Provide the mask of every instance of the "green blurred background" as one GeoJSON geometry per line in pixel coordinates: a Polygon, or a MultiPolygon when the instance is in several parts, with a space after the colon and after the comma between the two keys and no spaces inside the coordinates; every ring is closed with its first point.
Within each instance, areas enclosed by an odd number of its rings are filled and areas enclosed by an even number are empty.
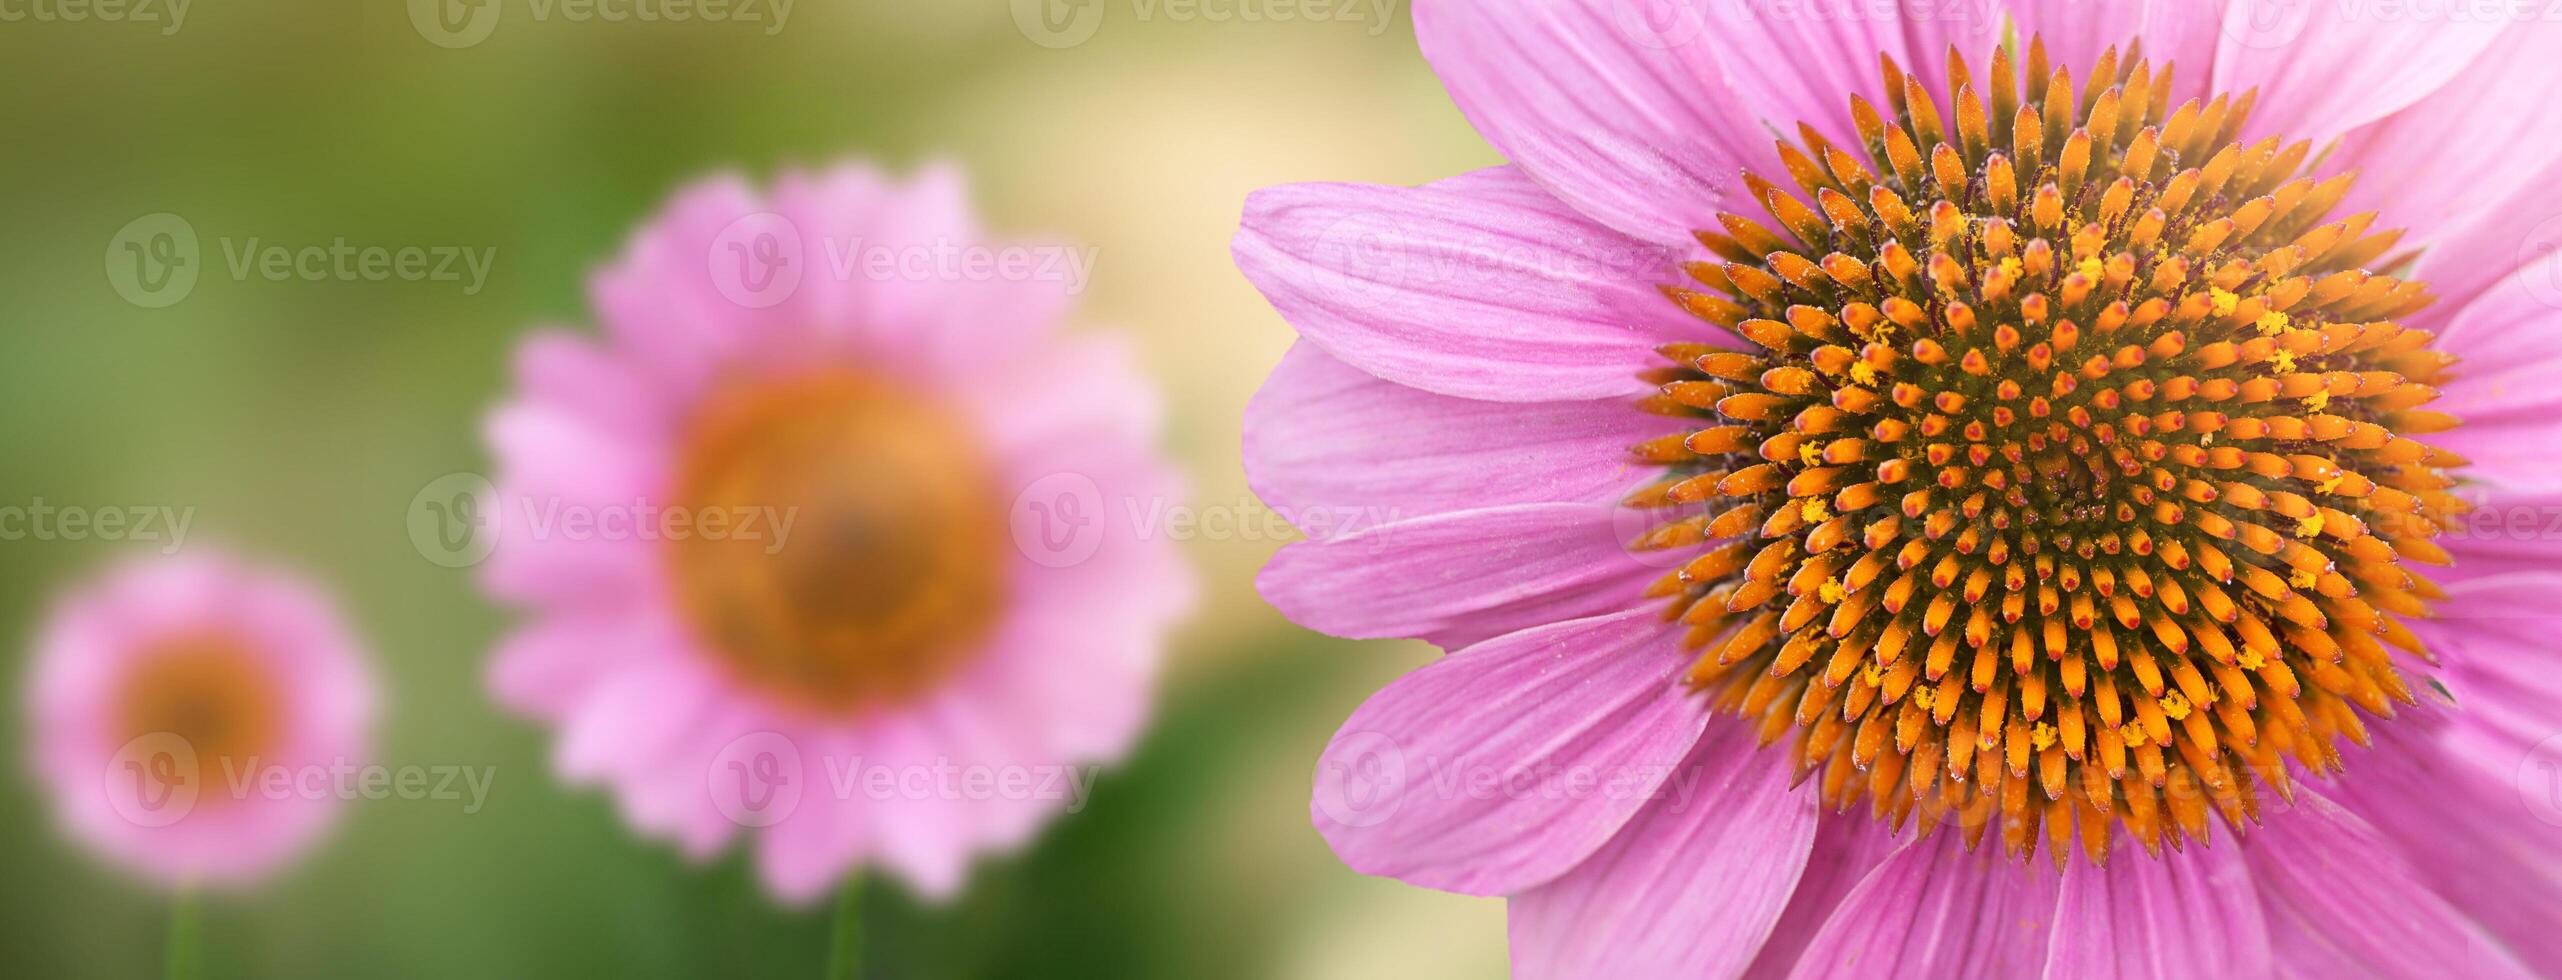
{"type": "MultiPolygon", "coordinates": [[[[814,975],[825,955],[826,912],[773,907],[736,853],[701,868],[629,835],[601,793],[564,790],[549,777],[546,733],[492,708],[479,677],[505,621],[461,572],[422,559],[403,527],[411,497],[438,475],[486,468],[477,425],[504,388],[512,343],[538,323],[585,324],[584,276],[679,184],[724,168],[754,175],[861,155],[901,169],[941,156],[969,168],[990,227],[1071,237],[1099,249],[1081,327],[1134,333],[1172,408],[1168,444],[1192,475],[1197,505],[1260,518],[1238,468],[1238,416],[1291,334],[1231,267],[1226,247],[1246,192],[1301,179],[1417,183],[1493,162],[1417,56],[1401,2],[1097,0],[1085,7],[985,0],[797,4],[757,9],[758,22],[601,20],[535,0],[503,0],[479,40],[419,28],[401,0],[188,3],[154,0],[116,20],[63,20],[56,0],[6,0],[0,31],[0,448],[0,504],[192,507],[191,537],[290,563],[334,585],[376,648],[387,697],[382,762],[496,766],[496,786],[478,814],[450,801],[360,803],[312,858],[256,894],[213,900],[206,914],[213,972],[239,976],[814,975]],[[476,296],[449,282],[273,281],[229,276],[219,242],[494,248],[494,271],[476,296]],[[151,310],[120,299],[102,261],[120,228],[157,211],[179,214],[201,235],[205,274],[182,302],[151,310]]],[[[1420,646],[1334,642],[1291,628],[1253,595],[1251,573],[1280,541],[1247,532],[1187,543],[1207,599],[1170,654],[1154,729],[1080,812],[1053,824],[1028,853],[982,862],[966,898],[929,908],[876,879],[865,896],[873,976],[1465,977],[1502,974],[1501,903],[1432,893],[1344,871],[1307,825],[1307,784],[1321,743],[1365,693],[1430,655],[1420,646]]],[[[0,625],[11,667],[0,723],[0,974],[132,977],[158,970],[165,901],[63,844],[24,767],[24,641],[53,592],[135,546],[93,541],[0,541],[0,625]]]]}

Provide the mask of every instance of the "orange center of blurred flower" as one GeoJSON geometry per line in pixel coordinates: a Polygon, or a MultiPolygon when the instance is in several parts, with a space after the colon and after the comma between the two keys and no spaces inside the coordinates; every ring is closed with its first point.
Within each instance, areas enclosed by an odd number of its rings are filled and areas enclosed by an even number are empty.
{"type": "Polygon", "coordinates": [[[199,769],[210,774],[246,769],[257,756],[273,751],[283,726],[283,698],[270,667],[233,639],[215,636],[189,636],[160,644],[143,654],[126,674],[115,702],[117,733],[125,740],[165,734],[181,739],[194,751],[199,769]]]}
{"type": "Polygon", "coordinates": [[[2173,104],[2168,68],[2107,52],[2081,89],[2031,41],[2023,67],[2003,48],[1980,84],[1952,54],[1947,117],[1922,81],[1887,64],[1888,105],[1852,101],[1859,144],[1833,145],[1810,129],[1780,152],[1797,194],[1755,174],[1743,180],[1772,223],[1734,213],[1698,237],[1724,260],[1688,267],[1698,288],[1667,288],[1674,301],[1750,345],[1674,344],[1651,410],[1695,424],[1637,450],[1671,472],[1630,502],[1668,515],[1640,545],[1698,554],[1652,587],[1690,627],[1691,683],[1772,741],[1794,734],[1791,762],[1840,810],[1862,801],[1893,825],[1958,826],[1973,846],[1997,823],[2005,851],[2025,857],[2045,839],[2059,864],[2076,834],[2091,861],[2105,861],[2115,825],[2153,852],[2208,837],[2210,813],[2240,831],[2258,819],[2262,787],[2290,797],[2297,772],[2339,772],[2339,742],[2365,743],[2365,723],[2415,699],[2395,660],[2427,655],[2407,625],[2442,594],[2410,566],[2448,560],[2432,539],[2465,505],[2447,492],[2463,459],[2414,439],[2456,424],[2427,405],[2452,361],[2399,319],[2429,304],[2424,285],[2378,271],[2405,265],[2371,215],[2331,218],[2351,178],[2299,176],[2313,148],[2275,138],[2239,143],[2251,96],[2173,104]]]}
{"type": "Polygon", "coordinates": [[[736,384],[706,399],[689,426],[676,473],[675,502],[692,529],[666,542],[677,597],[700,641],[735,679],[796,710],[834,718],[912,699],[950,676],[979,650],[1003,591],[1004,511],[988,461],[963,418],[915,392],[854,371],[832,371],[736,384]]]}

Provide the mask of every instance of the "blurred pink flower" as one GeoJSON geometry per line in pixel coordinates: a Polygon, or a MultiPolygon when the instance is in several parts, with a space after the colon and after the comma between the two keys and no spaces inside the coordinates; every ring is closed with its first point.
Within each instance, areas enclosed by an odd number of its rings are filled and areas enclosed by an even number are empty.
{"type": "Polygon", "coordinates": [[[289,575],[193,551],[176,557],[136,559],[59,600],[39,635],[28,696],[33,762],[69,834],[116,863],[169,887],[247,885],[279,869],[332,824],[344,800],[332,775],[367,763],[375,700],[366,655],[321,591],[289,575]]]}
{"type": "Polygon", "coordinates": [[[723,178],[684,190],[591,285],[603,338],[547,331],[522,345],[515,395],[489,419],[501,529],[484,584],[535,617],[497,652],[489,678],[500,701],[558,727],[556,762],[565,779],[610,787],[632,826],[705,858],[749,828],[763,879],[778,898],[801,903],[876,863],[933,897],[954,892],[973,853],[1018,845],[1055,812],[1081,803],[1094,767],[1124,753],[1144,722],[1167,631],[1191,603],[1192,581],[1173,544],[1144,514],[1181,493],[1154,447],[1161,409],[1127,347],[1109,338],[1058,333],[1091,253],[988,238],[978,227],[957,172],[932,168],[905,182],[850,166],[782,176],[768,194],[723,178]]]}
{"type": "Polygon", "coordinates": [[[1454,892],[1510,896],[1512,961],[1521,976],[2480,976],[2562,972],[2562,663],[2554,658],[2562,332],[2554,188],[2562,173],[2562,26],[2508,21],[2524,8],[2293,3],[1417,1],[1418,42],[1463,113],[1512,163],[1415,188],[1300,184],[1255,194],[1234,245],[1237,264],[1302,336],[1248,410],[1245,463],[1259,495],[1286,514],[1394,513],[1399,519],[1288,546],[1261,576],[1262,594],[1298,623],[1344,637],[1423,637],[1454,652],[1392,684],[1355,711],[1319,762],[1315,825],[1350,867],[1454,892]]]}

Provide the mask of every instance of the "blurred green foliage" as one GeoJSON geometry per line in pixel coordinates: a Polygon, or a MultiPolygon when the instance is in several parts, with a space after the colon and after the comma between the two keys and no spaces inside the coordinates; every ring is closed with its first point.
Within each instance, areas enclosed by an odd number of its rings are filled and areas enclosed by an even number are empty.
{"type": "MultiPolygon", "coordinates": [[[[1235,460],[1237,410],[1290,335],[1227,266],[1225,239],[1250,188],[1302,178],[1418,182],[1492,160],[1441,98],[1396,8],[1355,23],[1214,21],[1128,0],[1106,3],[1100,32],[1071,48],[1038,45],[1004,0],[796,5],[782,25],[575,20],[551,3],[505,0],[492,34],[462,48],[434,44],[397,0],[205,0],[180,22],[0,20],[0,133],[0,502],[191,507],[193,537],[295,565],[335,587],[376,649],[387,694],[382,760],[496,766],[497,784],[479,814],[451,802],[360,803],[310,860],[256,893],[207,902],[207,954],[214,976],[814,975],[825,957],[826,912],[775,908],[736,851],[704,868],[627,833],[607,798],[551,779],[547,732],[496,711],[482,694],[482,663],[509,623],[460,572],[423,561],[406,539],[402,511],[430,479],[485,467],[477,424],[504,389],[513,342],[531,325],[584,323],[583,280],[676,186],[703,175],[867,156],[895,166],[948,156],[973,170],[991,227],[1065,234],[1105,250],[1087,319],[1132,331],[1170,389],[1170,436],[1208,507],[1246,501],[1235,460]],[[221,249],[251,240],[288,245],[462,246],[495,249],[494,273],[476,294],[449,282],[279,281],[231,277],[221,249]],[[178,213],[202,236],[203,277],[181,303],[151,310],[121,300],[101,268],[121,227],[154,212],[178,213]]],[[[987,861],[957,905],[926,908],[877,878],[864,896],[870,974],[897,977],[1487,974],[1501,969],[1500,906],[1417,891],[1345,872],[1307,828],[1305,786],[1318,747],[1361,696],[1427,652],[1359,650],[1294,631],[1254,600],[1246,577],[1276,542],[1247,538],[1195,546],[1211,600],[1171,655],[1160,723],[1082,811],[1057,822],[1026,854],[987,861]]],[[[0,541],[0,625],[12,682],[0,706],[0,972],[44,977],[146,976],[158,969],[166,902],[65,845],[23,768],[23,644],[53,593],[119,553],[100,542],[0,541]]]]}

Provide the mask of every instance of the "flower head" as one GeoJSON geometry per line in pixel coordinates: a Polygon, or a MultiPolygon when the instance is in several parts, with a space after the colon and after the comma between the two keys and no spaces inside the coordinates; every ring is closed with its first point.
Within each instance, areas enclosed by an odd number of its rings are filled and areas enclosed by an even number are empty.
{"type": "Polygon", "coordinates": [[[67,832],[121,866],[169,887],[246,885],[279,870],[333,823],[344,797],[325,786],[327,774],[366,763],[375,701],[365,653],[319,590],[289,575],[198,552],[175,557],[138,559],[63,597],[39,635],[28,696],[34,765],[67,832]]]}
{"type": "Polygon", "coordinates": [[[1415,189],[1301,185],[1257,194],[1235,246],[1239,264],[1303,336],[1249,411],[1246,461],[1259,491],[1287,511],[1318,505],[1394,508],[1410,520],[1288,547],[1263,574],[1264,595],[1299,622],[1346,636],[1422,636],[1455,651],[1365,703],[1319,763],[1317,827],[1354,868],[1457,891],[1511,895],[1515,965],[1531,975],[1891,972],[2074,975],[2130,965],[2197,973],[2562,969],[2562,946],[2509,903],[2562,915],[2562,862],[2463,859],[2449,833],[2484,853],[2551,854],[2558,823],[2493,815],[2457,828],[2429,819],[2444,798],[2495,799],[2535,747],[2506,717],[2553,717],[2562,701],[2512,678],[2551,655],[2496,620],[2530,582],[2562,583],[2562,550],[2462,535],[2468,513],[2531,493],[2555,474],[2515,446],[2555,435],[2525,394],[2464,373],[2562,367],[2562,326],[2521,265],[2519,206],[2562,156],[2562,114],[2519,115],[2509,92],[2553,79],[2562,36],[2498,22],[2391,24],[2315,7],[2272,30],[2240,5],[2014,4],[1986,19],[1942,6],[1420,2],[1417,36],[1463,110],[1513,164],[1415,189]],[[2022,924],[1970,939],[1937,934],[1957,921],[2022,924]],[[2380,936],[2375,919],[2424,924],[2424,936],[2380,936]],[[2524,150],[2492,167],[2468,146],[2524,150]],[[1450,794],[1477,775],[1503,792],[1450,794]]]}
{"type": "Polygon", "coordinates": [[[955,890],[973,853],[1018,843],[1049,815],[1080,802],[1088,767],[1116,758],[1139,729],[1165,633],[1188,603],[1190,580],[1167,539],[1142,535],[1143,510],[1179,491],[1152,449],[1158,409],[1123,347],[1053,331],[1075,286],[1062,247],[998,242],[979,233],[956,175],[939,169],[902,183],[860,166],[782,177],[768,194],[722,179],[687,190],[593,284],[603,340],[546,332],[524,344],[516,393],[487,426],[499,463],[500,538],[486,571],[487,587],[535,616],[492,663],[492,685],[505,704],[560,727],[557,760],[567,778],[610,786],[635,827],[707,856],[743,829],[754,832],[764,880],[784,900],[807,900],[862,866],[881,864],[933,896],[955,890]]]}

